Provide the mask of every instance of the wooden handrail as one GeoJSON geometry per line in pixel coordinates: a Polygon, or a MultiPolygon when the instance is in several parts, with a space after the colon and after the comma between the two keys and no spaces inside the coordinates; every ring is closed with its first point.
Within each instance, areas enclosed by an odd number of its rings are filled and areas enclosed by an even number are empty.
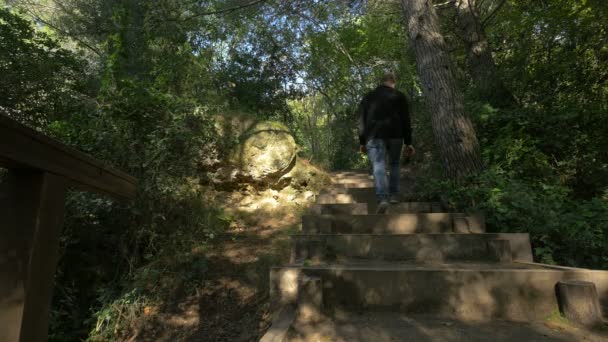
{"type": "Polygon", "coordinates": [[[137,180],[128,174],[109,167],[88,155],[61,143],[13,120],[5,115],[0,114],[0,166],[8,168],[21,168],[43,170],[67,178],[72,186],[93,192],[100,193],[123,199],[131,199],[135,197],[137,180]]]}
{"type": "Polygon", "coordinates": [[[71,186],[122,199],[134,199],[136,192],[136,179],[122,172],[109,167],[88,155],[44,135],[23,125],[0,113],[0,167],[8,168],[8,173],[0,183],[0,342],[33,342],[46,341],[54,275],[59,255],[59,238],[63,221],[66,190],[71,186]]]}

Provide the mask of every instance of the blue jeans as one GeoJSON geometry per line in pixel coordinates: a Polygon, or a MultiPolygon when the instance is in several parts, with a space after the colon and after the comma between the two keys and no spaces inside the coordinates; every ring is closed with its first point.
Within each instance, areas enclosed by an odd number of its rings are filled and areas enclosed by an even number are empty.
{"type": "Polygon", "coordinates": [[[390,196],[399,193],[400,171],[400,158],[403,145],[403,139],[369,139],[366,146],[369,159],[372,164],[376,194],[378,201],[388,201],[390,196]],[[386,159],[388,156],[389,176],[387,182],[386,165],[386,159]]]}

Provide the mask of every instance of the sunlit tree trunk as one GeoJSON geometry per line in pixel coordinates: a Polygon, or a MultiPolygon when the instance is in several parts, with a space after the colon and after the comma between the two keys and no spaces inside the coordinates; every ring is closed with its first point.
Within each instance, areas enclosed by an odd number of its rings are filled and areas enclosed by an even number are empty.
{"type": "Polygon", "coordinates": [[[476,0],[458,0],[455,2],[456,12],[456,24],[464,43],[466,50],[466,58],[468,71],[477,88],[482,99],[486,100],[491,104],[497,107],[506,107],[515,104],[515,100],[512,94],[506,87],[499,76],[497,68],[491,52],[491,48],[485,34],[484,28],[481,22],[476,0]]]}
{"type": "Polygon", "coordinates": [[[463,103],[463,97],[457,86],[446,49],[446,43],[440,31],[439,19],[431,0],[401,0],[409,37],[416,57],[418,72],[421,80],[421,84],[431,116],[434,135],[447,176],[453,179],[457,179],[474,173],[482,168],[478,142],[473,125],[465,113],[463,103]]]}

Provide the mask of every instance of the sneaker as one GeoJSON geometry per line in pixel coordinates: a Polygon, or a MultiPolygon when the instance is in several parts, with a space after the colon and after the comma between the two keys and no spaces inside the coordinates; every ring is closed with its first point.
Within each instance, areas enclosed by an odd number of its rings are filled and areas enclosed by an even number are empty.
{"type": "Polygon", "coordinates": [[[384,200],[379,203],[376,212],[378,214],[385,214],[389,206],[389,202],[384,200]]]}
{"type": "Polygon", "coordinates": [[[398,195],[399,194],[392,194],[390,197],[390,203],[392,204],[396,204],[400,203],[400,199],[398,195]]]}

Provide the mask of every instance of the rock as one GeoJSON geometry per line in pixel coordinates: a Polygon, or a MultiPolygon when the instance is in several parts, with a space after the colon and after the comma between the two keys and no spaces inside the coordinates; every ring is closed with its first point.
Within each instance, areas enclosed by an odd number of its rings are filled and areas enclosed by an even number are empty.
{"type": "Polygon", "coordinates": [[[230,155],[229,162],[238,172],[237,177],[248,178],[255,182],[266,181],[275,178],[277,179],[291,170],[296,161],[297,146],[294,139],[291,135],[286,127],[278,123],[266,121],[258,123],[243,133],[239,138],[240,143],[235,146],[230,155]]]}
{"type": "Polygon", "coordinates": [[[312,200],[314,200],[315,194],[315,193],[311,191],[307,191],[302,195],[304,195],[304,199],[307,201],[312,200]]]}
{"type": "Polygon", "coordinates": [[[302,159],[297,159],[296,163],[290,171],[281,177],[274,187],[283,188],[283,187],[290,186],[295,189],[304,189],[318,191],[330,184],[331,180],[327,174],[311,164],[307,161],[302,159]]]}
{"type": "Polygon", "coordinates": [[[269,121],[257,121],[249,116],[241,114],[228,114],[216,118],[216,129],[219,136],[218,147],[218,155],[224,155],[220,165],[210,157],[208,162],[202,165],[214,165],[213,169],[207,166],[206,180],[218,190],[231,191],[239,189],[245,184],[249,185],[258,190],[269,189],[281,190],[291,186],[296,192],[308,190],[317,191],[331,183],[331,179],[327,173],[317,168],[305,160],[297,158],[298,147],[295,142],[287,127],[280,123],[269,121]]]}

